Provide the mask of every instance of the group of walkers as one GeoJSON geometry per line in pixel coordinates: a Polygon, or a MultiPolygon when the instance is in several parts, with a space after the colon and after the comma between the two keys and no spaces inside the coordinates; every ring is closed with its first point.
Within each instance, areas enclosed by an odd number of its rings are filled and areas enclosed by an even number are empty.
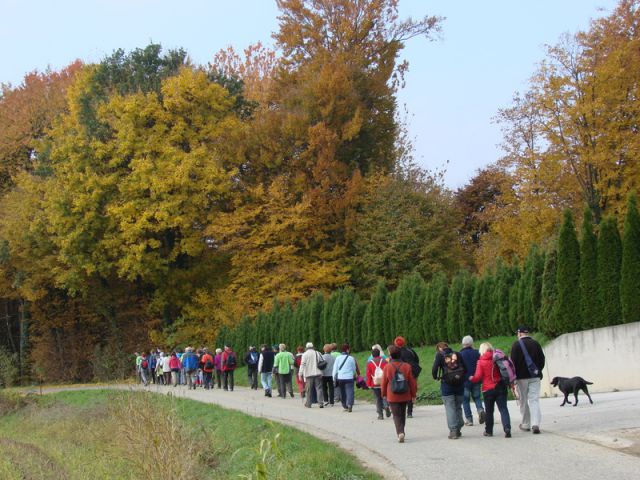
{"type": "MultiPolygon", "coordinates": [[[[417,380],[422,370],[417,353],[408,345],[403,337],[398,336],[385,352],[380,345],[373,345],[363,376],[356,360],[351,354],[349,344],[326,344],[319,352],[311,342],[296,348],[295,354],[288,351],[285,344],[260,346],[260,352],[252,345],[244,358],[250,387],[257,391],[259,378],[266,397],[273,397],[273,384],[280,399],[294,398],[293,383],[294,378],[299,396],[303,398],[305,407],[310,408],[315,404],[320,408],[331,407],[340,401],[344,412],[353,412],[355,387],[372,389],[378,417],[379,421],[392,416],[398,441],[404,443],[406,419],[412,417],[418,389],[417,380]]],[[[511,420],[507,406],[508,390],[512,389],[519,404],[522,419],[519,429],[539,434],[541,418],[539,396],[545,357],[540,344],[530,337],[526,325],[517,328],[518,339],[512,346],[509,357],[486,341],[475,350],[472,336],[463,337],[461,351],[455,351],[445,342],[438,343],[432,369],[432,378],[440,381],[440,392],[445,410],[450,439],[460,439],[462,427],[475,425],[470,401],[475,404],[479,424],[484,424],[484,436],[492,438],[494,431],[494,409],[498,408],[505,437],[511,438],[511,420]]],[[[169,355],[157,352],[137,356],[136,364],[142,382],[147,386],[149,374],[153,382],[176,386],[182,383],[194,389],[200,386],[206,389],[223,384],[224,390],[233,390],[237,356],[228,344],[211,355],[204,347],[195,352],[188,346],[184,353],[173,352],[169,355]]]]}
{"type": "Polygon", "coordinates": [[[221,388],[227,391],[234,391],[234,372],[237,367],[237,356],[229,344],[222,349],[218,347],[213,354],[205,347],[200,348],[195,351],[192,347],[186,347],[184,352],[174,350],[169,354],[157,349],[147,352],[135,353],[136,372],[141,382],[146,386],[151,384],[170,386],[186,385],[190,389],[201,387],[205,389],[221,388]]]}

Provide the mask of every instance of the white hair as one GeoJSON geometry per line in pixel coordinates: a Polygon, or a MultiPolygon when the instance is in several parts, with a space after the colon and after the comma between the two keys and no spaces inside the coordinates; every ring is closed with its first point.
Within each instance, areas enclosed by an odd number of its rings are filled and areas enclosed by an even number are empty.
{"type": "Polygon", "coordinates": [[[463,338],[461,343],[463,347],[468,347],[472,346],[474,341],[472,337],[469,335],[468,335],[463,338]]]}

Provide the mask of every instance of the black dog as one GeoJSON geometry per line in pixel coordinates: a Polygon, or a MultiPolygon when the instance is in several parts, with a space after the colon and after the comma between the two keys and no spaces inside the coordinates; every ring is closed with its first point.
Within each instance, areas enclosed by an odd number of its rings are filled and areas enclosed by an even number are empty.
{"type": "Polygon", "coordinates": [[[581,377],[566,378],[564,377],[554,377],[551,382],[551,384],[559,389],[564,395],[564,402],[559,406],[563,406],[567,403],[572,404],[568,399],[568,395],[573,392],[575,399],[574,408],[578,403],[578,393],[580,389],[586,394],[591,404],[593,404],[593,402],[588,391],[587,385],[592,385],[593,383],[585,380],[581,377]]]}

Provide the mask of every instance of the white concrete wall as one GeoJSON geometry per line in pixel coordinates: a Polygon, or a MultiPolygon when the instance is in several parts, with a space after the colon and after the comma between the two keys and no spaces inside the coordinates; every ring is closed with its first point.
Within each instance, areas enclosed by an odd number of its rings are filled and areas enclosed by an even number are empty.
{"type": "Polygon", "coordinates": [[[549,385],[554,376],[568,377],[579,376],[594,383],[588,387],[590,392],[606,392],[610,391],[640,389],[640,322],[565,334],[552,341],[544,347],[546,361],[541,388],[541,396],[552,396],[560,394],[558,389],[549,385]]]}

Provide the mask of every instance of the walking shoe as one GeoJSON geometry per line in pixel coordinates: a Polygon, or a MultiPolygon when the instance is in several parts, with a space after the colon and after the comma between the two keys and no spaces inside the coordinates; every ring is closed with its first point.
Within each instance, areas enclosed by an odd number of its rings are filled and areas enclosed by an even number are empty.
{"type": "Polygon", "coordinates": [[[449,436],[448,434],[448,439],[458,439],[457,432],[455,431],[450,431],[449,436]]]}
{"type": "Polygon", "coordinates": [[[350,405],[348,408],[348,412],[351,413],[352,412],[352,408],[350,405]]]}
{"type": "Polygon", "coordinates": [[[389,407],[387,407],[386,410],[386,416],[388,419],[391,415],[391,411],[389,407]]]}
{"type": "Polygon", "coordinates": [[[398,436],[398,442],[400,443],[404,443],[405,438],[405,434],[404,433],[400,433],[398,436]]]}
{"type": "Polygon", "coordinates": [[[304,407],[307,408],[311,408],[311,405],[307,405],[305,402],[304,407]]]}
{"type": "Polygon", "coordinates": [[[462,436],[461,431],[459,428],[456,432],[456,438],[460,438],[462,436]]]}
{"type": "Polygon", "coordinates": [[[479,422],[480,424],[484,424],[486,418],[486,414],[484,410],[479,412],[479,422]]]}
{"type": "Polygon", "coordinates": [[[525,431],[529,431],[532,430],[528,427],[526,427],[521,424],[520,423],[519,428],[520,430],[525,431]]]}
{"type": "Polygon", "coordinates": [[[349,408],[343,408],[343,413],[346,412],[350,411],[347,409],[349,408]]]}
{"type": "Polygon", "coordinates": [[[378,414],[378,415],[377,419],[379,420],[383,420],[384,418],[385,417],[381,414],[378,414]]]}
{"type": "Polygon", "coordinates": [[[329,404],[328,400],[327,402],[324,402],[324,406],[328,406],[329,404]]]}
{"type": "Polygon", "coordinates": [[[469,419],[467,419],[464,423],[465,426],[473,426],[473,420],[469,419]]]}
{"type": "Polygon", "coordinates": [[[410,412],[408,415],[407,413],[407,418],[413,418],[413,416],[410,412]]]}
{"type": "Polygon", "coordinates": [[[488,437],[492,437],[493,435],[493,434],[486,431],[484,433],[483,431],[483,436],[488,437]]]}
{"type": "MultiPolygon", "coordinates": [[[[294,399],[294,395],[293,392],[289,392],[292,399],[293,397],[294,399]]],[[[303,398],[305,398],[305,394],[303,392],[302,397],[303,398]]],[[[286,399],[286,395],[285,393],[285,397],[286,399]]]]}
{"type": "Polygon", "coordinates": [[[532,427],[533,434],[540,434],[540,430],[538,426],[535,425],[533,426],[532,427]]]}
{"type": "Polygon", "coordinates": [[[319,408],[324,408],[324,406],[321,402],[319,405],[319,408]]]}
{"type": "Polygon", "coordinates": [[[512,438],[512,437],[510,429],[506,429],[508,430],[505,430],[505,438],[512,438]]]}

